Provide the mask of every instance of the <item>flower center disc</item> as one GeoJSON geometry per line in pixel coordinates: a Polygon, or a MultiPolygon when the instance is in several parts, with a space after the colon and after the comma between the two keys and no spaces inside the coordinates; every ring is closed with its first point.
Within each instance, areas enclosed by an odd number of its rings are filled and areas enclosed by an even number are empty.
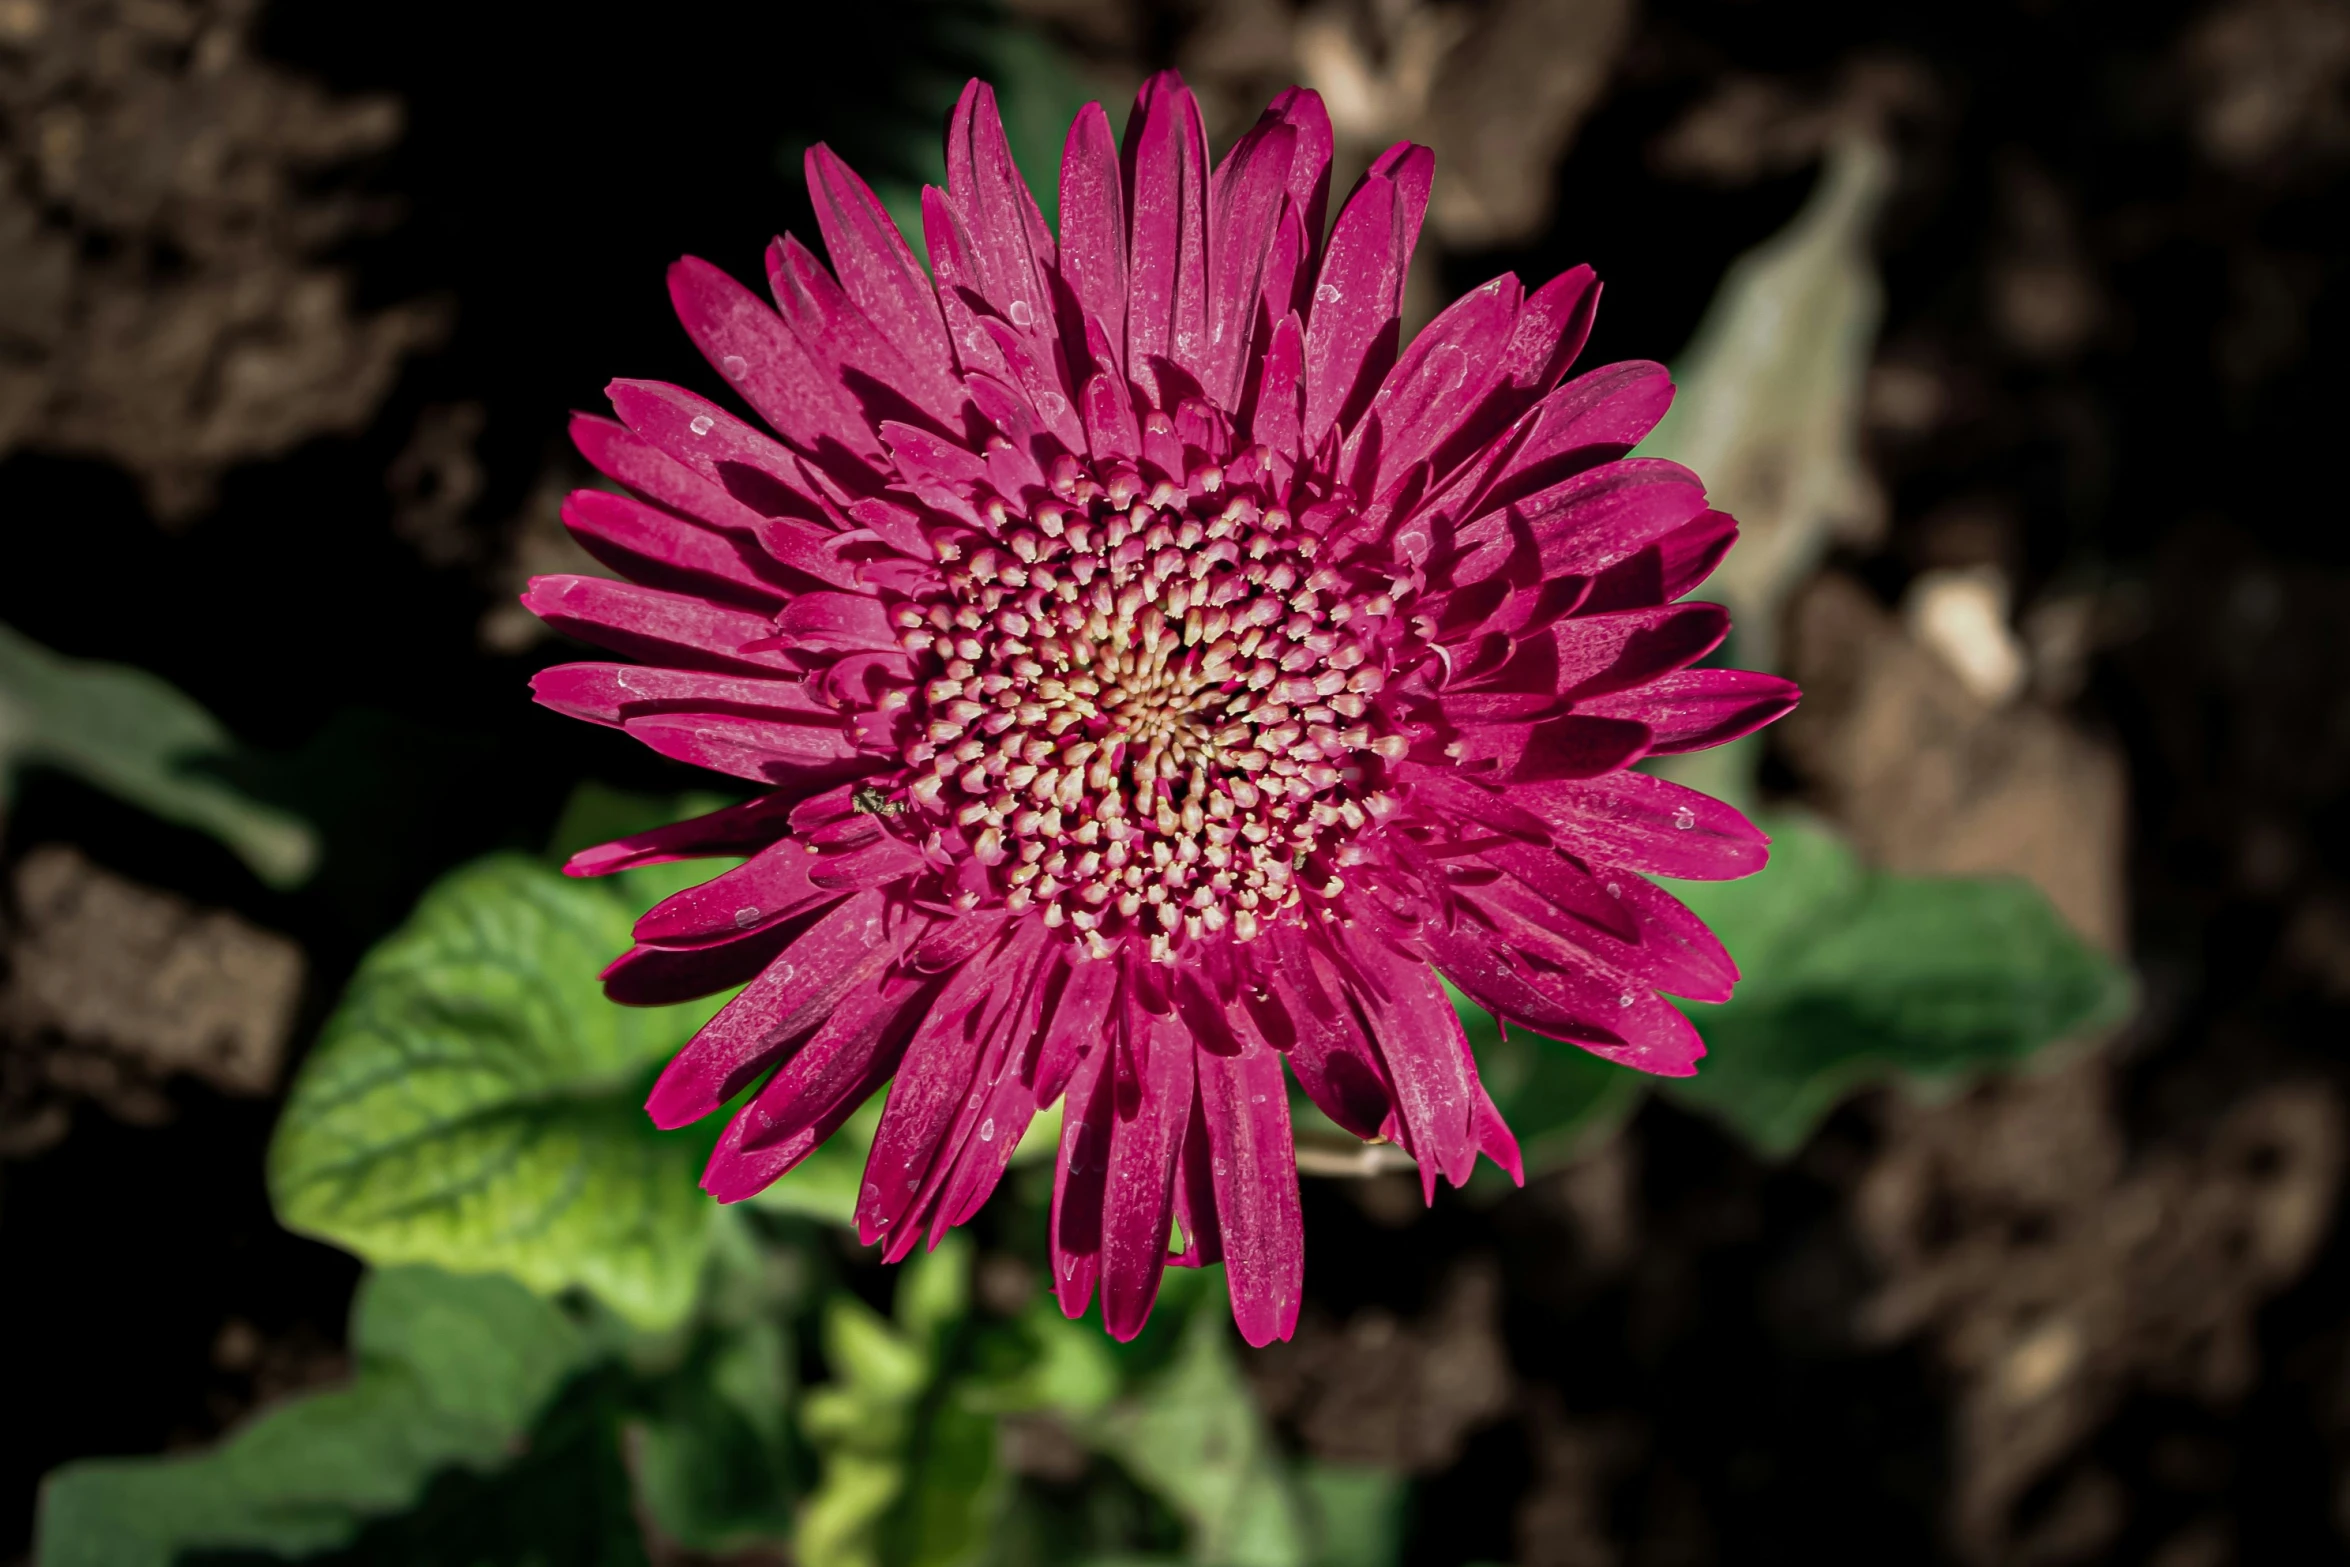
{"type": "Polygon", "coordinates": [[[1041,906],[1044,923],[1107,953],[1110,935],[1137,930],[1163,960],[1177,941],[1230,928],[1244,942],[1306,891],[1337,892],[1331,844],[1379,813],[1378,760],[1403,755],[1405,740],[1383,731],[1370,699],[1385,682],[1396,612],[1388,594],[1352,592],[1336,572],[1314,566],[1321,537],[1252,484],[1232,484],[1213,464],[1195,470],[1184,488],[1119,469],[1103,477],[1064,458],[1051,477],[1056,498],[1023,517],[990,500],[995,540],[942,547],[945,588],[896,611],[904,645],[924,670],[925,727],[907,753],[915,804],[960,826],[1011,909],[1041,906]]]}

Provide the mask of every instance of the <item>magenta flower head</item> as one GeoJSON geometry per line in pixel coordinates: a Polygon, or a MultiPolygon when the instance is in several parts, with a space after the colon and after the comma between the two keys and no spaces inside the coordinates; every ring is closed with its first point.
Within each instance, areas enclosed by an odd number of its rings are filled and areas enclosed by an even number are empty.
{"type": "Polygon", "coordinates": [[[1314,93],[1288,91],[1214,167],[1191,93],[1170,73],[1143,87],[1121,147],[1097,104],[1069,132],[1056,236],[1014,166],[990,88],[967,87],[947,135],[948,189],[923,192],[927,274],[866,185],[821,145],[805,166],[831,269],[789,237],[767,252],[773,307],[703,261],[677,263],[670,293],[691,337],[765,430],[677,386],[614,382],[615,422],[580,416],[577,445],[626,494],[582,489],[564,515],[584,547],[629,578],[540,577],[524,601],[553,626],[635,661],[552,667],[534,681],[539,701],[757,786],[749,802],[582,853],[569,868],[582,876],[696,855],[748,860],[651,910],[604,978],[615,1001],[658,1004],[745,986],[659,1077],[647,1110],[663,1128],[698,1121],[750,1091],[717,1142],[703,1185],[730,1202],[774,1182],[888,1084],[855,1222],[894,1261],[977,1212],[1039,1109],[1064,1103],[1049,1243],[1060,1305],[1075,1317],[1099,1290],[1111,1334],[1139,1332],[1166,1266],[1224,1262],[1237,1324],[1252,1344],[1290,1335],[1301,1303],[1302,1227],[1284,1067],[1332,1121],[1459,1185],[1483,1152],[1522,1181],[1518,1147],[1485,1091],[1443,979],[1504,1021],[1652,1073],[1690,1074],[1703,1046],[1662,992],[1720,1001],[1737,976],[1721,944],[1648,874],[1727,879],[1761,867],[1767,840],[1732,808],[1629,765],[1730,740],[1783,714],[1797,693],[1768,675],[1694,667],[1729,629],[1719,606],[1676,602],[1723,558],[1736,527],[1674,463],[1626,458],[1671,397],[1661,366],[1617,364],[1559,383],[1587,335],[1599,285],[1582,267],[1528,294],[1511,275],[1477,288],[1400,347],[1399,304],[1433,169],[1428,150],[1402,143],[1371,164],[1323,241],[1332,133],[1314,93]]]}

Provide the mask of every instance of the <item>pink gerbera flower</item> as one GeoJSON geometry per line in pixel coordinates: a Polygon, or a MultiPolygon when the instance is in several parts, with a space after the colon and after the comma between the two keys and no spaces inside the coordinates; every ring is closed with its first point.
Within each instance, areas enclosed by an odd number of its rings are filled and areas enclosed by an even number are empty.
{"type": "Polygon", "coordinates": [[[1599,284],[1581,267],[1528,294],[1508,275],[1464,296],[1399,353],[1398,305],[1432,175],[1428,150],[1402,143],[1377,159],[1322,238],[1332,134],[1315,94],[1288,91],[1213,169],[1195,100],[1172,73],[1143,87],[1121,149],[1097,104],[1069,132],[1056,237],[1015,169],[989,88],[967,87],[948,131],[948,189],[923,192],[928,276],[866,185],[821,145],[805,164],[832,271],[789,237],[767,252],[774,309],[703,261],[678,262],[669,285],[687,332],[772,434],[669,384],[615,382],[616,423],[580,416],[574,439],[627,494],[580,490],[564,516],[585,547],[630,578],[541,577],[524,601],[551,624],[638,662],[565,664],[536,677],[538,700],[762,788],[750,802],[580,854],[574,875],[705,854],[749,860],[650,911],[604,979],[616,1001],[659,1004],[746,985],[660,1076],[647,1109],[664,1128],[701,1119],[757,1085],[718,1140],[703,1185],[723,1202],[760,1191],[890,1084],[855,1219],[892,1261],[977,1212],[1037,1110],[1065,1099],[1050,1243],[1060,1305],[1079,1315],[1099,1285],[1109,1332],[1137,1333],[1168,1264],[1225,1263],[1236,1321],[1252,1344],[1290,1334],[1301,1302],[1302,1228],[1283,1065],[1335,1123],[1409,1152],[1428,1195],[1487,1155],[1522,1180],[1517,1145],[1486,1094],[1441,976],[1503,1020],[1650,1072],[1689,1074],[1703,1046],[1662,992],[1723,1000],[1736,969],[1704,925],[1645,877],[1733,878],[1763,865],[1766,839],[1730,807],[1628,766],[1746,734],[1793,705],[1786,681],[1695,665],[1728,630],[1719,606],[1675,603],[1724,556],[1736,529],[1678,465],[1625,458],[1671,397],[1661,366],[1618,364],[1558,384],[1587,335],[1599,284]]]}

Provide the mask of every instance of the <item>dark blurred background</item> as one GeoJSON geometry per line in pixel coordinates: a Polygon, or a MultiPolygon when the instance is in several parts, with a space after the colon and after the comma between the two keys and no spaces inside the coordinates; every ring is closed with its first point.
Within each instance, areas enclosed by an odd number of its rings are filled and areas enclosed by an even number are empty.
{"type": "Polygon", "coordinates": [[[318,824],[327,872],[277,891],[224,846],[53,767],[25,769],[5,807],[6,977],[0,990],[0,1561],[29,1551],[37,1481],[64,1460],[201,1445],[270,1400],[338,1378],[355,1261],[275,1226],[260,1174],[277,1093],[355,962],[441,870],[497,845],[539,848],[575,779],[677,789],[656,758],[527,705],[524,679],[557,650],[511,600],[529,573],[575,566],[554,507],[580,473],[561,428],[614,374],[707,380],[665,305],[662,266],[688,252],[750,276],[772,232],[812,234],[797,153],[820,138],[899,191],[921,178],[962,77],[1008,75],[1045,148],[1085,97],[1122,105],[1148,70],[1182,67],[1221,147],[1287,82],[1320,87],[1341,135],[1341,181],[1397,136],[1436,148],[1439,192],[1411,289],[1417,319],[1504,267],[1533,279],[1588,260],[1608,287],[1587,361],[1682,358],[1734,260],[1788,228],[1846,147],[1880,158],[1847,311],[1865,336],[1822,439],[1767,425],[1705,473],[1750,525],[1797,542],[1740,607],[1812,700],[1773,740],[1765,785],[1825,813],[1887,867],[2030,876],[2082,935],[2136,967],[2134,1020],[2012,1075],[1927,1097],[1862,1086],[1790,1158],[1767,1160],[1700,1113],[1657,1099],[1518,1195],[1420,1210],[1405,1177],[1308,1181],[1309,1309],[1297,1343],[1247,1362],[1259,1402],[1290,1449],[1417,1476],[1405,1561],[1579,1567],[1826,1560],[2199,1566],[2350,1559],[2350,1237],[2340,1213],[2350,972],[2350,532],[2336,480],[2350,351],[2350,4],[2340,0],[1913,0],[1900,6],[1723,0],[1097,0],[604,8],[213,0],[0,0],[0,621],[57,653],[153,670],[219,717],[241,745],[236,786],[318,824]],[[187,1049],[191,1008],[219,1025],[187,1049]]]}

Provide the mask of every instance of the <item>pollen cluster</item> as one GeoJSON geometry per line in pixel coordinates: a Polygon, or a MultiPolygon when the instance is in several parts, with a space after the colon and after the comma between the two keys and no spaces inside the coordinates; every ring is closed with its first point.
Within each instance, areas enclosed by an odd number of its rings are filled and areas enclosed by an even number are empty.
{"type": "MultiPolygon", "coordinates": [[[[1104,953],[1119,934],[1143,937],[1162,961],[1184,940],[1228,929],[1244,942],[1306,894],[1340,891],[1334,845],[1386,808],[1376,778],[1407,742],[1382,728],[1373,699],[1384,684],[1396,622],[1394,600],[1315,563],[1321,536],[1252,482],[1231,482],[1218,464],[1196,466],[1182,486],[1123,467],[1098,473],[1064,457],[1048,477],[1053,498],[1018,513],[992,497],[984,509],[995,535],[940,543],[945,588],[895,611],[903,645],[923,672],[923,726],[906,753],[915,808],[957,825],[1011,909],[1041,908],[1043,922],[1104,953]]],[[[1261,454],[1235,461],[1235,473],[1262,474],[1261,454]]]]}

